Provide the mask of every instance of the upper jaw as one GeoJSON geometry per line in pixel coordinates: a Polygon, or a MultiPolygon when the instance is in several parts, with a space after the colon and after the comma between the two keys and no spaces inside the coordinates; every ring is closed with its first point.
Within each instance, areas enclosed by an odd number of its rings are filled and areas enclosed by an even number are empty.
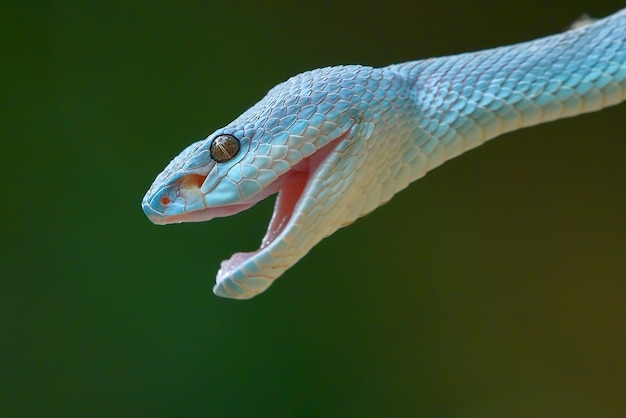
{"type": "Polygon", "coordinates": [[[165,214],[157,211],[148,204],[144,203],[143,208],[144,212],[152,223],[159,225],[163,225],[186,222],[201,222],[210,220],[216,218],[230,216],[245,210],[252,206],[257,202],[248,202],[239,204],[202,209],[190,211],[183,211],[169,215],[167,210],[165,214]]]}
{"type": "Polygon", "coordinates": [[[217,204],[211,205],[210,195],[205,195],[200,191],[201,184],[179,182],[175,185],[164,188],[159,192],[153,194],[149,192],[144,199],[142,205],[144,213],[154,224],[161,225],[186,222],[200,222],[236,214],[249,208],[260,201],[278,192],[285,184],[291,172],[288,172],[255,195],[247,199],[231,204],[217,204]],[[176,196],[164,208],[160,201],[162,196],[176,196]],[[176,187],[175,193],[171,188],[176,187]]]}

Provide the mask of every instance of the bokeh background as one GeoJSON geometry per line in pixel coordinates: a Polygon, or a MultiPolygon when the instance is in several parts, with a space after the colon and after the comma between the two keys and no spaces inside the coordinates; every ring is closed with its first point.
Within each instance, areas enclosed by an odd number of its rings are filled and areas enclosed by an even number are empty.
{"type": "Polygon", "coordinates": [[[495,46],[531,39],[562,30],[583,12],[602,17],[623,7],[622,1],[566,1],[514,0],[481,4],[466,1],[300,2],[286,1],[197,2],[6,2],[0,16],[0,130],[2,183],[0,277],[0,417],[457,417],[626,417],[626,194],[626,105],[512,133],[444,165],[395,197],[390,203],[325,240],[262,295],[248,302],[215,298],[211,290],[220,261],[236,251],[256,249],[270,219],[272,200],[234,217],[198,224],[155,227],[142,215],[140,200],[158,172],[184,147],[232,120],[278,82],[310,68],[345,63],[380,65],[495,46]]]}

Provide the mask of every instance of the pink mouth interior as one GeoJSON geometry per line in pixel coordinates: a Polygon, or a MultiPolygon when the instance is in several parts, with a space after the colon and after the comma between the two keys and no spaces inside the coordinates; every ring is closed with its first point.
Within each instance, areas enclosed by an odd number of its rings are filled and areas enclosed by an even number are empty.
{"type": "Polygon", "coordinates": [[[309,173],[305,172],[291,172],[286,174],[285,185],[279,190],[272,217],[266,233],[258,250],[251,252],[239,252],[232,255],[229,259],[222,261],[220,268],[217,274],[218,281],[232,271],[240,266],[264,248],[271,244],[281,233],[284,230],[292,216],[294,209],[309,179],[309,173]]]}
{"type": "Polygon", "coordinates": [[[343,136],[336,139],[319,150],[311,156],[306,158],[297,164],[288,172],[276,180],[280,186],[272,217],[265,235],[258,250],[251,252],[239,252],[234,254],[227,260],[222,261],[220,268],[217,274],[217,282],[221,281],[225,277],[274,241],[284,230],[291,220],[295,207],[309,182],[321,164],[335,148],[335,146],[343,136]]]}

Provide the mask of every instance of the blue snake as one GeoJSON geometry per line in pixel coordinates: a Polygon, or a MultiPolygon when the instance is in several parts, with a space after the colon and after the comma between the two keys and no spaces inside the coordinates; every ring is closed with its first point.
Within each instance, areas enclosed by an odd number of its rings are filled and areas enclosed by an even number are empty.
{"type": "Polygon", "coordinates": [[[626,8],[613,15],[565,32],[528,42],[475,52],[396,64],[381,68],[353,65],[327,67],[301,73],[272,88],[265,97],[229,124],[183,150],[156,178],[142,201],[143,212],[156,224],[205,221],[238,213],[271,195],[278,193],[272,218],[259,249],[248,253],[237,253],[221,263],[213,292],[219,296],[241,299],[250,298],[262,292],[321,240],[390,200],[393,195],[441,164],[506,132],[615,105],[626,99],[626,8]]]}

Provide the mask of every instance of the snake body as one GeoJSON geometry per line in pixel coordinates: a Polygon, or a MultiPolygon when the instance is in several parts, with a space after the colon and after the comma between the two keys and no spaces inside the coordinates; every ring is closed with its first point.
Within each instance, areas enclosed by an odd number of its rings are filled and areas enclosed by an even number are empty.
{"type": "Polygon", "coordinates": [[[157,177],[142,201],[143,211],[156,224],[201,221],[237,213],[278,192],[273,216],[259,250],[249,253],[237,253],[220,265],[214,290],[218,296],[245,299],[262,292],[322,239],[390,200],[393,195],[441,164],[501,134],[524,127],[598,110],[626,100],[626,13],[625,9],[610,16],[579,28],[529,42],[470,53],[414,61],[377,68],[355,65],[329,67],[301,73],[271,89],[265,97],[229,124],[183,150],[157,177]]]}

